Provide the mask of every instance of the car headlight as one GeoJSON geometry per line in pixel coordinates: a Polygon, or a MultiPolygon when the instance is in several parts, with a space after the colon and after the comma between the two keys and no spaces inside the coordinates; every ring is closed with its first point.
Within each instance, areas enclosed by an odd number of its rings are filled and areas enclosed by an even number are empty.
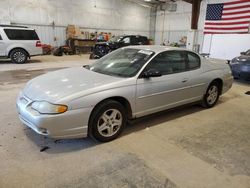
{"type": "Polygon", "coordinates": [[[46,101],[36,101],[31,104],[31,108],[37,111],[41,114],[58,114],[66,112],[68,108],[66,105],[57,104],[53,104],[46,101]]]}

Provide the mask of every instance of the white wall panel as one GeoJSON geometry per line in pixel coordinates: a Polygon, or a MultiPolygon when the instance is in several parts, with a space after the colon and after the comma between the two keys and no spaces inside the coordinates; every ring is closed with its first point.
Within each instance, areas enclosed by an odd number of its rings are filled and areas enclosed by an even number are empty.
{"type": "MultiPolygon", "coordinates": [[[[160,44],[164,41],[170,41],[170,43],[174,42],[178,42],[182,36],[187,36],[188,31],[191,29],[191,16],[192,8],[191,4],[182,1],[178,1],[180,2],[177,2],[177,11],[172,13],[167,12],[164,23],[164,30],[163,27],[163,17],[164,19],[163,11],[158,10],[157,12],[156,27],[155,40],[156,44],[160,44]],[[162,35],[162,31],[164,31],[163,34],[163,38],[162,35]]],[[[209,53],[210,46],[204,46],[203,48],[203,44],[208,45],[207,41],[209,41],[209,37],[204,38],[203,31],[207,4],[216,3],[220,3],[232,1],[233,0],[203,0],[201,3],[201,7],[198,25],[198,29],[197,42],[200,46],[200,51],[206,52],[209,53]]],[[[229,38],[233,36],[227,35],[222,35],[226,40],[231,39],[229,38]]],[[[241,40],[243,46],[244,46],[246,42],[242,41],[241,40]]],[[[216,57],[220,57],[217,54],[216,57]]],[[[228,56],[229,58],[232,56],[228,56]]],[[[212,45],[215,44],[214,42],[212,45]]]]}
{"type": "Polygon", "coordinates": [[[149,36],[150,12],[150,8],[142,6],[127,0],[0,0],[0,23],[7,22],[31,26],[37,30],[42,41],[43,42],[55,45],[58,44],[63,44],[65,37],[65,27],[69,24],[74,24],[86,29],[87,30],[111,32],[115,34],[139,34],[149,36]],[[59,41],[53,41],[55,36],[59,41]],[[54,22],[55,28],[51,27],[54,22]]]}
{"type": "Polygon", "coordinates": [[[165,22],[164,19],[164,11],[160,10],[157,11],[156,26],[155,43],[157,44],[161,44],[165,41],[169,41],[170,43],[177,42],[184,36],[187,36],[187,33],[190,28],[191,24],[191,11],[192,7],[191,4],[185,2],[179,1],[177,3],[177,11],[175,12],[170,12],[166,11],[165,14],[165,22]]]}
{"type": "Polygon", "coordinates": [[[215,58],[229,60],[233,59],[235,57],[240,55],[240,52],[247,51],[250,47],[250,34],[227,34],[227,38],[226,36],[221,34],[217,34],[215,35],[205,35],[204,39],[204,43],[203,52],[206,53],[210,53],[210,57],[215,58]]]}

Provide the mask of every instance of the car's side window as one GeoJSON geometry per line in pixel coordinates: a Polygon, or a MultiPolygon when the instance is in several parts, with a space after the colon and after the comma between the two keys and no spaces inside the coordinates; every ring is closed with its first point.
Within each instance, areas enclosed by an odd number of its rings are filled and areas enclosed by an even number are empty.
{"type": "Polygon", "coordinates": [[[129,44],[130,42],[130,37],[125,37],[123,40],[123,41],[125,44],[129,44]]]}
{"type": "Polygon", "coordinates": [[[2,40],[1,34],[0,36],[0,40],[2,40]]]}
{"type": "Polygon", "coordinates": [[[131,37],[131,39],[132,41],[130,42],[134,45],[139,45],[144,44],[146,40],[145,37],[138,36],[135,36],[131,37]]]}
{"type": "Polygon", "coordinates": [[[139,44],[139,37],[133,36],[131,38],[131,44],[134,45],[139,44]]]}
{"type": "Polygon", "coordinates": [[[164,75],[176,73],[183,72],[187,70],[185,56],[183,52],[181,51],[168,51],[159,54],[150,62],[146,68],[146,70],[153,69],[155,69],[161,72],[162,75],[164,75]]]}
{"type": "Polygon", "coordinates": [[[4,29],[5,32],[7,36],[10,40],[39,40],[39,38],[35,31],[36,30],[30,30],[14,29],[4,29]]]}
{"type": "Polygon", "coordinates": [[[190,52],[187,52],[188,64],[188,66],[189,70],[193,70],[196,69],[200,67],[200,57],[194,53],[190,52]]]}

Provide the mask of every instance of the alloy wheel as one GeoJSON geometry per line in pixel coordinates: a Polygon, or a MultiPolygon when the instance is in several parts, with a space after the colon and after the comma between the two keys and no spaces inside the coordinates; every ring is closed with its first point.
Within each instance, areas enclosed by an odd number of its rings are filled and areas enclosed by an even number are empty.
{"type": "Polygon", "coordinates": [[[123,122],[123,118],[121,113],[119,110],[115,109],[108,109],[110,110],[106,110],[100,117],[98,121],[97,127],[99,134],[105,137],[111,137],[117,133],[121,127],[123,122]]]}
{"type": "Polygon", "coordinates": [[[213,105],[216,101],[218,97],[218,93],[219,95],[218,91],[218,87],[214,85],[210,87],[208,91],[207,102],[209,105],[213,105]]]}
{"type": "Polygon", "coordinates": [[[20,63],[24,61],[25,61],[26,56],[24,55],[26,54],[21,53],[23,52],[18,51],[13,54],[13,58],[16,62],[20,63]]]}

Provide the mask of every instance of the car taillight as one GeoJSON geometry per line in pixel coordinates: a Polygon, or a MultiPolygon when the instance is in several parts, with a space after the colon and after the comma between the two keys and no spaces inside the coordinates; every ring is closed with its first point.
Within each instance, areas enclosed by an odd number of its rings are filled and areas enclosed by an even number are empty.
{"type": "Polygon", "coordinates": [[[36,47],[42,47],[41,41],[37,41],[36,43],[36,47]]]}

